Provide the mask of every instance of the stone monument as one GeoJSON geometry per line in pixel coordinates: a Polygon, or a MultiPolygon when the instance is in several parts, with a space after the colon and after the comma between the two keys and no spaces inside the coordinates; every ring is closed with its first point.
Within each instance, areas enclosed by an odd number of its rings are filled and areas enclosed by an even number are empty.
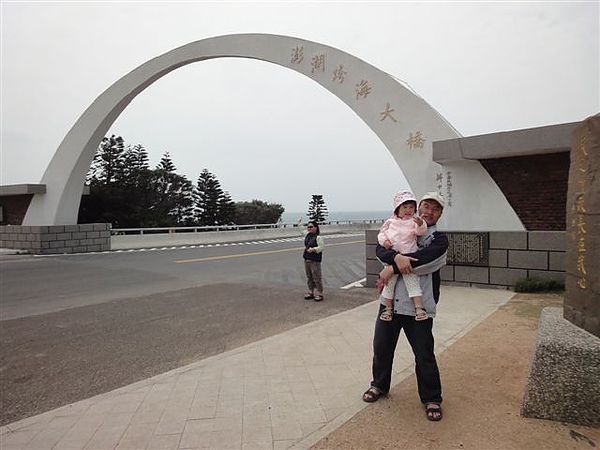
{"type": "Polygon", "coordinates": [[[566,285],[564,308],[545,308],[542,312],[536,347],[526,388],[521,412],[524,416],[572,423],[589,426],[600,426],[600,114],[587,119],[574,131],[572,141],[567,202],[566,285]]]}
{"type": "Polygon", "coordinates": [[[572,144],[567,201],[568,206],[567,217],[566,286],[564,305],[564,318],[600,338],[600,114],[587,119],[575,130],[572,144]]]}

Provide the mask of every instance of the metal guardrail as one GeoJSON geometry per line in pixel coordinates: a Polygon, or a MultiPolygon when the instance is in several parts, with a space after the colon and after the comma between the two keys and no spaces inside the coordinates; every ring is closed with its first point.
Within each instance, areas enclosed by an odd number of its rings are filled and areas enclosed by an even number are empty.
{"type": "MultiPolygon", "coordinates": [[[[277,223],[273,224],[232,225],[197,226],[185,227],[166,227],[144,228],[119,228],[111,229],[111,235],[115,236],[120,235],[137,235],[160,234],[193,233],[214,232],[239,231],[273,229],[292,228],[297,227],[297,223],[277,223]]],[[[383,223],[386,219],[362,219],[358,220],[327,221],[319,224],[320,226],[333,225],[374,224],[379,223],[383,223]]]]}

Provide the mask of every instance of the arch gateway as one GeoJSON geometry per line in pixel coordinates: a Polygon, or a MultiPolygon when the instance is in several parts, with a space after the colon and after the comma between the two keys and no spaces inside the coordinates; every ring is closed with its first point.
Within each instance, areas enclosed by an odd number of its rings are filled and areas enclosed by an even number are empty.
{"type": "Polygon", "coordinates": [[[352,109],[375,133],[391,153],[417,197],[428,191],[438,190],[446,199],[447,205],[440,226],[449,230],[524,231],[524,226],[497,185],[477,160],[463,160],[442,165],[432,161],[432,142],[457,138],[461,135],[430,105],[387,73],[345,52],[323,44],[288,36],[264,34],[235,34],[215,37],[189,43],[148,61],[120,79],[102,93],[85,111],[63,139],[42,178],[41,183],[46,185],[46,192],[34,195],[23,221],[23,226],[75,225],[86,174],[101,141],[114,122],[134,98],[158,79],[185,65],[216,58],[251,58],[280,65],[304,75],[327,89],[352,109]]]}

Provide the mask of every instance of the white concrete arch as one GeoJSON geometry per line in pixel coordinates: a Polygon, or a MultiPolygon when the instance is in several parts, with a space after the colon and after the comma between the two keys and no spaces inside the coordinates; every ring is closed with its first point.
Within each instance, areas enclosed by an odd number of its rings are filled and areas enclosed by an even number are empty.
{"type": "Polygon", "coordinates": [[[432,142],[459,137],[459,133],[425,101],[388,74],[349,54],[326,45],[293,37],[267,34],[238,34],[220,36],[189,43],[148,61],[120,79],[101,94],[86,110],[63,139],[41,180],[46,186],[46,193],[34,195],[22,225],[76,225],[79,205],[85,177],[99,144],[116,119],[136,96],[161,77],[185,65],[204,60],[227,57],[256,59],[280,65],[302,74],[323,86],[345,103],[373,130],[393,156],[417,197],[427,191],[438,190],[450,200],[444,214],[444,228],[456,230],[524,230],[523,225],[497,186],[478,162],[464,163],[457,170],[445,168],[432,161],[432,142]]]}

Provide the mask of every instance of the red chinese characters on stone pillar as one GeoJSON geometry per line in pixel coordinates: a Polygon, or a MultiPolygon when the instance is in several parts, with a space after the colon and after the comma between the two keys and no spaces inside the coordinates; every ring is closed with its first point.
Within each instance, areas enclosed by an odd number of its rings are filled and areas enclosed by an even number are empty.
{"type": "Polygon", "coordinates": [[[574,324],[600,337],[600,114],[587,119],[575,129],[572,140],[567,199],[566,284],[564,307],[564,317],[574,324]]]}
{"type": "Polygon", "coordinates": [[[585,215],[586,211],[585,206],[585,179],[577,181],[580,188],[576,194],[575,205],[575,227],[576,233],[575,238],[577,241],[577,273],[579,277],[577,284],[579,288],[586,289],[586,278],[587,274],[586,265],[586,226],[585,215]]]}

